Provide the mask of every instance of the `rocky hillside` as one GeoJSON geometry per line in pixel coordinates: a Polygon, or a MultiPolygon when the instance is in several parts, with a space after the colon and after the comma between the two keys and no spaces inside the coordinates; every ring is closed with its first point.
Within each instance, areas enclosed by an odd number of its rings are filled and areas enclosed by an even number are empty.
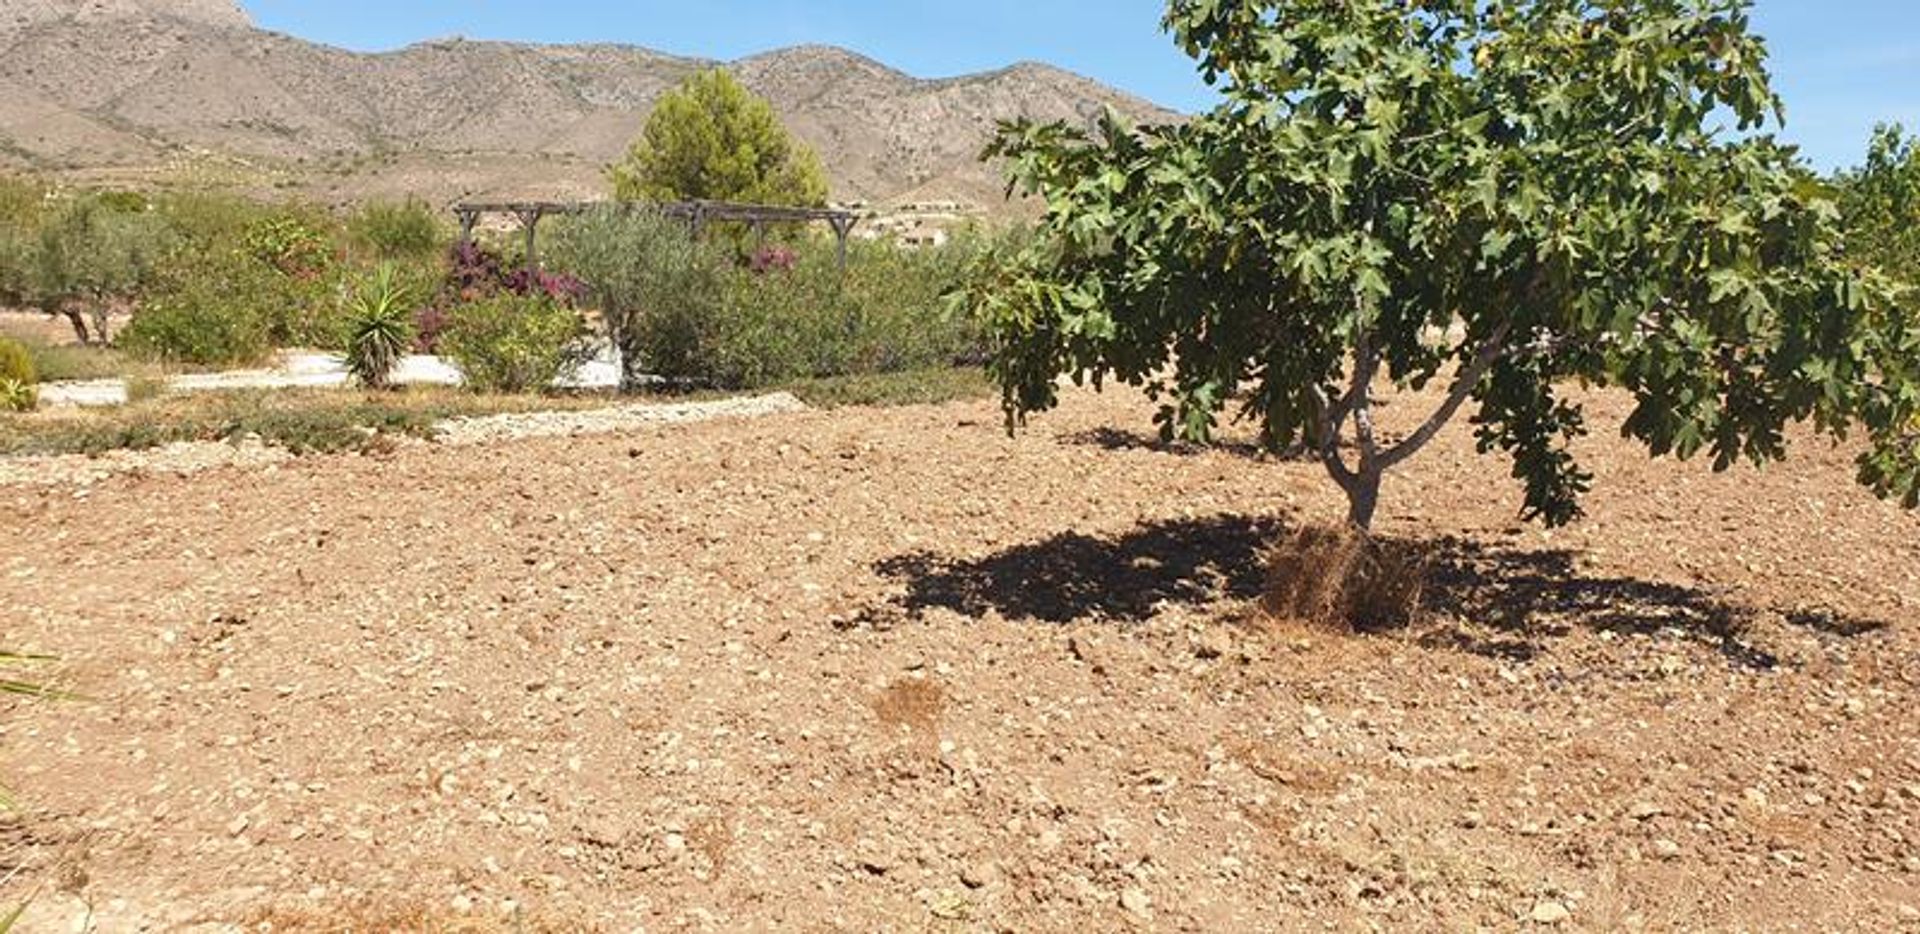
{"type": "MultiPolygon", "coordinates": [[[[442,200],[465,196],[578,197],[601,191],[601,166],[620,155],[662,91],[709,62],[620,45],[544,46],[453,40],[421,44],[390,53],[359,54],[258,30],[232,0],[8,0],[0,19],[0,162],[73,176],[166,182],[187,179],[293,190],[328,199],[415,193],[442,200]]],[[[1087,121],[1109,106],[1143,122],[1175,115],[1086,78],[1034,63],[956,79],[920,80],[843,49],[801,46],[729,64],[751,88],[772,100],[795,131],[821,152],[839,198],[875,201],[950,199],[985,202],[998,197],[998,177],[975,159],[996,119],[1019,115],[1087,121]]]]}
{"type": "Polygon", "coordinates": [[[233,28],[250,28],[253,22],[235,0],[6,0],[5,10],[0,12],[0,33],[66,20],[88,23],[135,17],[168,16],[186,21],[233,28]]]}

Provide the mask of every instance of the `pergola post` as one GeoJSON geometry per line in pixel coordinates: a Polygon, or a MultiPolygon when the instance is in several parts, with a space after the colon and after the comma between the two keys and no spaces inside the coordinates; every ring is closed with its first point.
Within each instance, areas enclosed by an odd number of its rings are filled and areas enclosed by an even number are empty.
{"type": "Polygon", "coordinates": [[[471,244],[474,231],[480,212],[474,209],[458,206],[455,210],[459,222],[460,232],[459,242],[462,246],[471,244]]]}
{"type": "Polygon", "coordinates": [[[525,260],[527,271],[532,272],[537,270],[537,227],[544,214],[543,208],[538,207],[519,208],[515,213],[523,227],[525,260]]]}
{"type": "Polygon", "coordinates": [[[844,273],[847,267],[848,259],[848,240],[851,232],[858,219],[852,215],[838,214],[828,219],[837,237],[838,262],[840,271],[844,273]]]}

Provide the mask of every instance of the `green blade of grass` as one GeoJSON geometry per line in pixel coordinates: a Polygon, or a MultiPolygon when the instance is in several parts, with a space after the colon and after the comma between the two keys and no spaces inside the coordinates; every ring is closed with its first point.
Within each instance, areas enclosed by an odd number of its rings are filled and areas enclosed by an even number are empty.
{"type": "Polygon", "coordinates": [[[42,698],[57,699],[73,699],[75,695],[38,684],[9,679],[0,679],[0,694],[22,695],[42,698]]]}

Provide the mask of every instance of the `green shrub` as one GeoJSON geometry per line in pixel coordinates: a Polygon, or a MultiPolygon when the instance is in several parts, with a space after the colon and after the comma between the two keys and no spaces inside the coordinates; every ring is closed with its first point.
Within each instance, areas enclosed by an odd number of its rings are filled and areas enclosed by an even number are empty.
{"type": "Polygon", "coordinates": [[[154,211],[165,218],[179,237],[209,249],[232,249],[242,244],[251,230],[261,227],[277,214],[275,206],[238,196],[203,192],[178,192],[155,196],[154,211]]]}
{"type": "Polygon", "coordinates": [[[135,214],[147,212],[153,204],[145,194],[132,191],[109,190],[95,193],[93,198],[107,209],[118,213],[135,214]]]}
{"type": "Polygon", "coordinates": [[[249,288],[250,296],[267,329],[267,340],[274,347],[303,346],[338,349],[341,332],[341,306],[347,271],[339,261],[338,232],[330,218],[309,210],[290,208],[284,212],[251,224],[238,251],[266,269],[267,275],[244,275],[236,282],[249,288]]]}
{"type": "Polygon", "coordinates": [[[156,200],[155,211],[166,217],[184,246],[169,253],[147,298],[163,302],[202,290],[207,279],[219,283],[230,294],[223,304],[257,321],[269,347],[307,346],[333,350],[340,346],[342,293],[346,270],[339,260],[341,229],[334,219],[319,209],[296,205],[274,205],[215,195],[169,195],[156,200]]]}
{"type": "Polygon", "coordinates": [[[973,247],[969,242],[935,249],[904,250],[887,243],[854,243],[846,269],[840,269],[832,243],[816,240],[804,245],[792,269],[735,270],[728,276],[724,299],[717,313],[704,320],[699,378],[727,387],[751,387],[795,379],[896,372],[977,360],[981,350],[980,336],[967,318],[950,314],[941,296],[956,284],[973,247]]]}
{"type": "Polygon", "coordinates": [[[34,303],[34,252],[36,248],[37,236],[32,229],[10,224],[0,219],[0,306],[27,307],[34,303]]]}
{"type": "Polygon", "coordinates": [[[356,284],[349,299],[346,314],[345,356],[349,375],[371,390],[387,388],[393,371],[413,342],[411,291],[401,280],[397,267],[383,263],[373,274],[356,284]]]}
{"type": "Polygon", "coordinates": [[[38,180],[8,175],[0,175],[0,227],[34,227],[44,208],[48,191],[47,186],[38,180]]]}
{"type": "Polygon", "coordinates": [[[735,269],[728,274],[718,313],[701,322],[701,355],[685,375],[728,388],[756,387],[786,379],[840,374],[850,371],[850,343],[858,328],[857,313],[846,305],[843,281],[834,263],[811,255],[802,257],[792,270],[761,273],[735,269]]]}
{"type": "Polygon", "coordinates": [[[146,358],[209,365],[257,361],[273,348],[299,346],[333,349],[341,347],[342,327],[341,269],[291,276],[242,248],[178,250],[162,263],[160,275],[123,338],[123,345],[146,358]],[[231,335],[235,341],[201,339],[219,334],[231,335]]]}
{"type": "Polygon", "coordinates": [[[452,307],[446,331],[440,341],[440,350],[461,370],[467,386],[474,391],[514,393],[543,390],[582,362],[584,322],[578,312],[560,301],[540,293],[525,295],[502,292],[452,307]]]}
{"type": "Polygon", "coordinates": [[[766,251],[747,264],[731,262],[729,243],[695,244],[682,224],[642,210],[605,208],[566,221],[546,255],[554,265],[581,280],[627,365],[622,384],[634,389],[646,373],[683,383],[728,388],[749,388],[798,379],[893,372],[983,360],[982,338],[967,316],[951,314],[942,296],[955,286],[986,241],[968,236],[942,248],[909,251],[881,242],[853,242],[844,271],[839,264],[835,242],[824,236],[803,237],[794,247],[766,251]]]}
{"type": "Polygon", "coordinates": [[[268,308],[283,301],[284,276],[244,256],[211,257],[209,262],[182,265],[169,270],[158,294],[152,296],[121,335],[120,346],[139,357],[165,362],[212,366],[240,365],[260,362],[270,354],[273,344],[268,308]]]}
{"type": "Polygon", "coordinates": [[[327,350],[341,350],[342,322],[345,308],[346,269],[332,271],[322,277],[304,279],[273,275],[256,284],[254,299],[266,326],[268,344],[273,347],[306,347],[327,350]]]}
{"type": "Polygon", "coordinates": [[[0,335],[0,379],[9,379],[24,384],[30,385],[38,382],[37,368],[31,351],[24,343],[0,335]]]}
{"type": "Polygon", "coordinates": [[[355,244],[380,260],[417,260],[435,257],[442,253],[451,239],[449,230],[429,205],[416,198],[401,203],[377,202],[366,204],[352,214],[347,223],[348,234],[355,244]]]}
{"type": "Polygon", "coordinates": [[[35,298],[35,255],[47,200],[46,186],[32,180],[0,175],[0,306],[23,306],[32,304],[35,298]]]}
{"type": "Polygon", "coordinates": [[[252,256],[289,276],[304,277],[321,275],[334,265],[334,250],[325,221],[304,213],[290,212],[272,216],[249,225],[245,238],[245,247],[252,256]]]}
{"type": "Polygon", "coordinates": [[[271,349],[264,323],[249,307],[229,305],[216,298],[195,301],[204,294],[191,293],[160,299],[141,312],[121,337],[124,345],[137,354],[160,362],[215,366],[252,364],[265,360],[271,349]]]}

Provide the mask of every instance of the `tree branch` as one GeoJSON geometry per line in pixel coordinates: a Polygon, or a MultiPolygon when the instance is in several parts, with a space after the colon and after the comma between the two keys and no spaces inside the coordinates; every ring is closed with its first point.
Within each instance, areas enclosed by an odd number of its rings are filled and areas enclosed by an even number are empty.
{"type": "Polygon", "coordinates": [[[1416,431],[1384,454],[1378,461],[1382,469],[1391,469],[1420,451],[1456,414],[1491,369],[1508,351],[1505,343],[1511,326],[1503,324],[1477,351],[1473,360],[1460,374],[1450,389],[1446,400],[1416,431]]]}
{"type": "Polygon", "coordinates": [[[1347,412],[1344,398],[1338,407],[1331,401],[1324,390],[1317,385],[1309,389],[1318,409],[1318,453],[1323,464],[1338,485],[1344,490],[1350,490],[1358,478],[1339,456],[1338,428],[1345,420],[1347,412]]]}
{"type": "MultiPolygon", "coordinates": [[[[1532,358],[1552,355],[1572,347],[1582,346],[1586,341],[1573,335],[1553,335],[1541,330],[1531,342],[1511,348],[1507,355],[1516,358],[1532,358]]],[[[1603,334],[1590,340],[1592,345],[1601,346],[1611,343],[1612,335],[1603,334]]]]}
{"type": "Polygon", "coordinates": [[[1354,354],[1355,359],[1351,385],[1344,404],[1353,417],[1360,450],[1360,473],[1369,473],[1374,469],[1379,452],[1371,410],[1371,386],[1377,375],[1380,359],[1371,344],[1370,335],[1364,331],[1357,338],[1354,354]]]}

